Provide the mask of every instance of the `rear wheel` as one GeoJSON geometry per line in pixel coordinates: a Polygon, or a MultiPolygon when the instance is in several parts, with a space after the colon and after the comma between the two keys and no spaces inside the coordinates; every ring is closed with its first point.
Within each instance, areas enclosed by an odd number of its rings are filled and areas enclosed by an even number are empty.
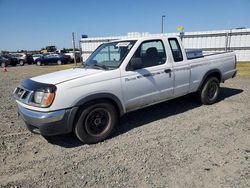
{"type": "Polygon", "coordinates": [[[89,144],[93,144],[104,140],[110,136],[112,132],[117,121],[117,113],[115,107],[111,104],[107,102],[101,102],[96,104],[90,105],[82,110],[76,123],[74,131],[78,139],[84,143],[89,144]]]}
{"type": "Polygon", "coordinates": [[[61,65],[62,63],[61,59],[60,61],[59,59],[57,62],[58,65],[61,65]]]}
{"type": "Polygon", "coordinates": [[[219,88],[220,88],[219,84],[219,80],[215,77],[209,77],[205,82],[200,92],[200,99],[203,104],[208,105],[213,104],[217,101],[219,93],[219,88]]]}

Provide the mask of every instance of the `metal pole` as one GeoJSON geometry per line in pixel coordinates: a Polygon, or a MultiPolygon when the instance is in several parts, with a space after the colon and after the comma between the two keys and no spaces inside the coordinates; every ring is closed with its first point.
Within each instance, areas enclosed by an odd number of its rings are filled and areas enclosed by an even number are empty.
{"type": "Polygon", "coordinates": [[[72,36],[73,50],[74,58],[75,68],[77,66],[75,54],[75,43],[74,32],[72,32],[72,36]]]}
{"type": "Polygon", "coordinates": [[[226,36],[225,47],[225,51],[228,51],[228,42],[229,32],[227,32],[226,36]]]}
{"type": "Polygon", "coordinates": [[[230,31],[229,35],[230,33],[229,38],[229,42],[228,49],[230,52],[231,39],[232,33],[232,29],[230,29],[230,31]]]}
{"type": "Polygon", "coordinates": [[[184,34],[183,29],[180,33],[180,38],[182,42],[183,40],[184,34]]]}
{"type": "Polygon", "coordinates": [[[82,51],[81,44],[81,40],[79,40],[79,44],[80,56],[80,61],[82,61],[82,51]]]}
{"type": "Polygon", "coordinates": [[[163,33],[164,32],[163,27],[164,26],[163,23],[163,18],[167,17],[164,15],[162,15],[161,20],[161,33],[163,33]]]}

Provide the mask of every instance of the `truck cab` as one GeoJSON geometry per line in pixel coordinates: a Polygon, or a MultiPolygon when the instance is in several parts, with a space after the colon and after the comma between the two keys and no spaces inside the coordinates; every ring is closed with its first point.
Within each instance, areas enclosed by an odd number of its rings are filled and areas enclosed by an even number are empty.
{"type": "Polygon", "coordinates": [[[189,79],[190,73],[189,64],[186,60],[186,56],[179,42],[179,39],[174,37],[175,38],[168,38],[168,40],[163,40],[160,38],[147,39],[143,39],[136,44],[138,45],[134,48],[134,52],[130,54],[127,59],[127,63],[124,63],[120,68],[126,70],[121,72],[121,77],[124,77],[126,79],[122,79],[122,83],[124,94],[124,98],[126,102],[126,107],[128,111],[145,106],[149,104],[153,104],[163,100],[169,99],[180,95],[188,93],[189,89],[189,79]],[[133,88],[137,88],[137,91],[133,92],[133,88]],[[172,62],[176,62],[175,66],[172,62]],[[175,71],[178,67],[179,71],[175,71]]]}

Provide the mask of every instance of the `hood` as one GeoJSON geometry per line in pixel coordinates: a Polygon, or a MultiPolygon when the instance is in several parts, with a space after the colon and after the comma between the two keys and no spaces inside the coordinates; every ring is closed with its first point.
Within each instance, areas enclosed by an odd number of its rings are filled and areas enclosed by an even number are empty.
{"type": "Polygon", "coordinates": [[[105,70],[95,69],[77,68],[71,69],[69,69],[56,72],[43,75],[31,78],[31,80],[33,80],[37,82],[52,84],[57,84],[71,80],[78,78],[83,77],[90,75],[96,74],[104,71],[105,70]]]}

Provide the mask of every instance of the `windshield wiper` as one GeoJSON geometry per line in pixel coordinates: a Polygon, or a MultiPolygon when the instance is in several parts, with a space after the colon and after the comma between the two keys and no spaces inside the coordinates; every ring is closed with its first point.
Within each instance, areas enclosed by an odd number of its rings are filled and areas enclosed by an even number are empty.
{"type": "Polygon", "coordinates": [[[101,69],[106,70],[108,69],[107,66],[98,64],[94,64],[92,65],[88,65],[94,67],[101,69]]]}
{"type": "Polygon", "coordinates": [[[84,68],[88,67],[88,65],[83,63],[83,64],[80,65],[79,68],[84,68]]]}
{"type": "Polygon", "coordinates": [[[106,70],[108,69],[108,67],[104,65],[96,64],[83,64],[79,67],[82,68],[94,68],[106,70]]]}

